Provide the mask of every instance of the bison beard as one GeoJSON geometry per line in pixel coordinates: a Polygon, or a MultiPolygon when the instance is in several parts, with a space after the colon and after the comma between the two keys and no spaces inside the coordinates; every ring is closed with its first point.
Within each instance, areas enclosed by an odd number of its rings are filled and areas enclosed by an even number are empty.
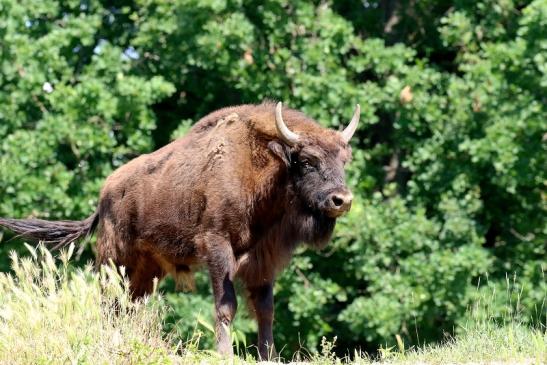
{"type": "Polygon", "coordinates": [[[305,242],[309,245],[317,249],[321,249],[325,247],[332,235],[336,223],[336,219],[328,217],[320,212],[309,210],[298,215],[294,222],[293,226],[297,231],[294,235],[301,238],[299,241],[305,242]]]}
{"type": "Polygon", "coordinates": [[[141,156],[129,162],[110,175],[102,188],[97,211],[90,217],[80,222],[70,221],[53,222],[34,219],[0,219],[0,225],[12,230],[26,238],[43,241],[57,248],[90,234],[97,228],[97,264],[112,262],[126,268],[133,296],[137,298],[150,293],[153,288],[153,279],[170,274],[177,280],[181,278],[190,279],[195,266],[204,265],[208,268],[215,301],[217,348],[224,356],[233,354],[228,328],[234,318],[237,306],[233,281],[237,278],[242,281],[247,292],[251,312],[255,315],[258,326],[258,348],[261,359],[275,357],[272,328],[273,318],[273,288],[275,277],[289,261],[297,245],[303,241],[315,248],[323,248],[331,237],[337,218],[350,209],[352,196],[345,184],[344,166],[352,157],[348,142],[356,129],[360,111],[358,105],[349,126],[342,132],[325,129],[298,111],[282,108],[280,104],[263,103],[259,105],[245,105],[218,110],[199,120],[186,136],[150,154],[141,156]]]}

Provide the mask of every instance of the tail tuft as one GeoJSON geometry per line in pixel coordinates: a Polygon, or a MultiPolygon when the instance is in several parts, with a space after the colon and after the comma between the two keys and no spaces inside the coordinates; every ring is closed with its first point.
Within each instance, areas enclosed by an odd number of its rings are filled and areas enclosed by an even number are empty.
{"type": "Polygon", "coordinates": [[[22,219],[0,218],[0,225],[13,231],[18,233],[18,237],[22,237],[36,241],[43,241],[44,243],[52,245],[52,249],[59,249],[83,237],[90,237],[97,226],[99,217],[97,211],[94,214],[82,221],[50,221],[38,219],[22,219]]]}

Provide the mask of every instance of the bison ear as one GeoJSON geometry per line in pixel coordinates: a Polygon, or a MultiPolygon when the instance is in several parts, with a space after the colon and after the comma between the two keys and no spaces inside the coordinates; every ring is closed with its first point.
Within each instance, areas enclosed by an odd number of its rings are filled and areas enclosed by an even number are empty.
{"type": "Polygon", "coordinates": [[[268,148],[279,158],[285,163],[287,167],[290,166],[290,149],[287,147],[273,140],[268,143],[268,148]]]}

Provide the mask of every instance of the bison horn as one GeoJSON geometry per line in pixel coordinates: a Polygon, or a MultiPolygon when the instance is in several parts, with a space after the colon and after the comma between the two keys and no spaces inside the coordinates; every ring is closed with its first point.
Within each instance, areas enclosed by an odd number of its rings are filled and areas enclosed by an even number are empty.
{"type": "Polygon", "coordinates": [[[289,145],[293,145],[299,141],[299,135],[289,130],[283,120],[282,115],[282,104],[283,103],[279,102],[276,107],[275,115],[276,119],[276,126],[279,136],[283,141],[289,145]]]}
{"type": "Polygon", "coordinates": [[[361,105],[357,104],[352,118],[348,126],[344,129],[342,133],[342,137],[346,143],[349,143],[357,128],[358,123],[360,118],[360,106],[361,105]]]}

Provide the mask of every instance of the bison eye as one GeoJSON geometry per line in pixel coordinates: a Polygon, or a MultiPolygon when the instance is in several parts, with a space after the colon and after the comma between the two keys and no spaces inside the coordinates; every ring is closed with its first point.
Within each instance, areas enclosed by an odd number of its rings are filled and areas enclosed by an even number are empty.
{"type": "Polygon", "coordinates": [[[302,160],[300,164],[301,164],[301,167],[305,170],[310,170],[314,169],[314,166],[307,160],[302,160]]]}

